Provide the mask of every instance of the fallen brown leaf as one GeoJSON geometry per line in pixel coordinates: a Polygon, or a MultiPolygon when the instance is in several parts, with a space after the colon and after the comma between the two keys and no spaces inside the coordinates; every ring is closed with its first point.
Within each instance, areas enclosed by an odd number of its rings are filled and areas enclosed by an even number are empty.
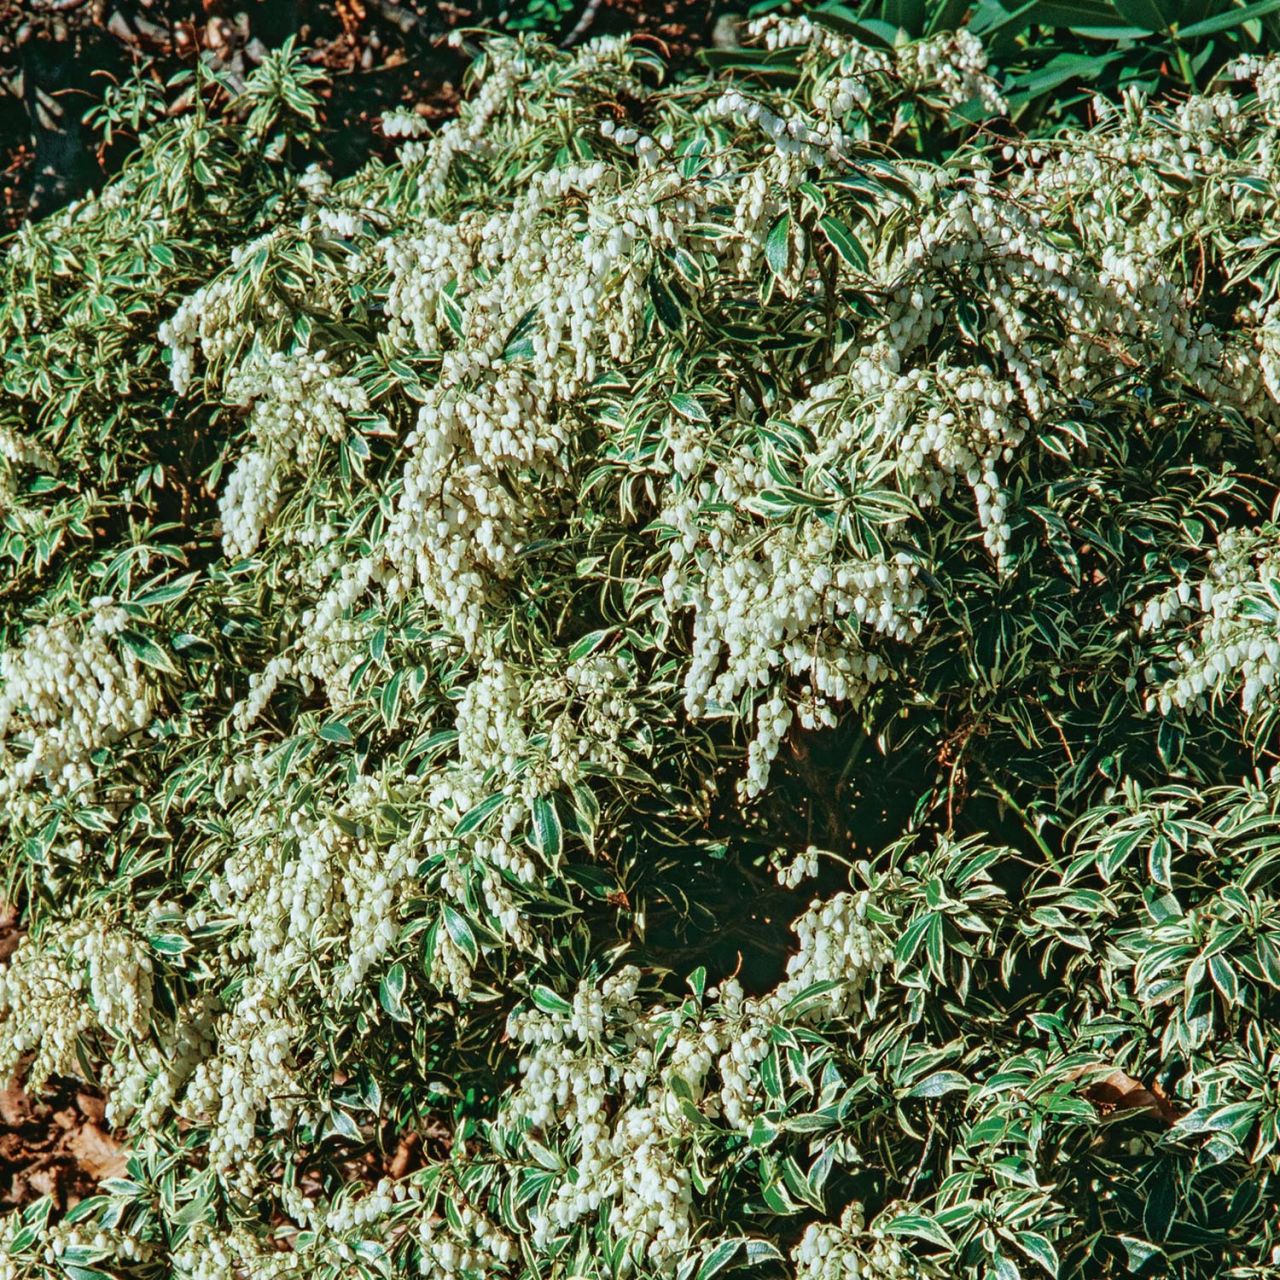
{"type": "Polygon", "coordinates": [[[64,1144],[67,1151],[75,1157],[77,1164],[95,1180],[123,1176],[127,1161],[127,1155],[113,1138],[92,1122],[86,1122],[68,1134],[64,1144]]]}
{"type": "Polygon", "coordinates": [[[1088,1077],[1081,1091],[1088,1100],[1105,1113],[1124,1111],[1140,1112],[1168,1126],[1174,1125],[1184,1113],[1164,1092],[1157,1082],[1149,1088],[1119,1068],[1108,1068],[1106,1063],[1091,1067],[1082,1067],[1071,1073],[1070,1078],[1077,1079],[1088,1077]]]}
{"type": "Polygon", "coordinates": [[[88,1119],[99,1125],[104,1122],[106,1113],[106,1100],[84,1091],[79,1091],[76,1095],[76,1103],[83,1115],[88,1119]]]}
{"type": "Polygon", "coordinates": [[[0,1091],[0,1124],[8,1129],[28,1123],[33,1118],[33,1107],[31,1099],[21,1087],[12,1085],[0,1091]]]}

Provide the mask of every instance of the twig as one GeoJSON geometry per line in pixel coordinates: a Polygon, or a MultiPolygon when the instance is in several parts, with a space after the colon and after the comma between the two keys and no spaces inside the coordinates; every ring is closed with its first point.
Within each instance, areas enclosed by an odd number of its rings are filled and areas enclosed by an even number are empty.
{"type": "Polygon", "coordinates": [[[929,1127],[924,1146],[912,1172],[910,1180],[905,1192],[905,1199],[909,1201],[913,1195],[916,1184],[931,1154],[936,1134],[936,1113],[930,1115],[929,1127]]]}
{"type": "Polygon", "coordinates": [[[1012,810],[1054,870],[1061,873],[1063,869],[1058,859],[1042,836],[1028,813],[998,781],[988,772],[984,770],[984,776],[999,798],[1012,810]]]}
{"type": "Polygon", "coordinates": [[[567,49],[571,47],[585,36],[593,24],[603,0],[589,0],[574,27],[561,43],[561,48],[567,49]]]}

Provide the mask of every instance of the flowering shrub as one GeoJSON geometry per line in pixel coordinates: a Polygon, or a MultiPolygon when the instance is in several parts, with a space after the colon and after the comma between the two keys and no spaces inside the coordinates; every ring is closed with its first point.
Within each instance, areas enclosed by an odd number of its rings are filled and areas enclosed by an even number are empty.
{"type": "Polygon", "coordinates": [[[478,61],[460,118],[427,137],[396,118],[399,158],[335,183],[306,153],[314,99],[291,51],[271,59],[232,102],[197,84],[193,115],[153,126],[131,166],[102,195],[18,236],[7,257],[0,436],[5,512],[0,767],[6,864],[27,932],[0,972],[0,1068],[99,1079],[133,1152],[128,1171],[59,1219],[47,1200],[4,1222],[4,1276],[711,1276],[730,1269],[809,1276],[1275,1275],[1277,1194],[1280,789],[1269,768],[1276,678],[1273,495],[1278,118],[1273,63],[1252,61],[1205,98],[1096,103],[1097,126],[1024,142],[966,124],[1004,110],[977,43],[950,35],[885,53],[801,20],[764,20],[751,34],[792,68],[785,89],[731,75],[662,88],[660,63],[627,41],[600,40],[569,56],[537,43],[493,42],[478,61]],[[942,163],[907,149],[899,128],[906,103],[947,151],[942,163]],[[414,1134],[419,1167],[381,1159],[414,1134]]]}

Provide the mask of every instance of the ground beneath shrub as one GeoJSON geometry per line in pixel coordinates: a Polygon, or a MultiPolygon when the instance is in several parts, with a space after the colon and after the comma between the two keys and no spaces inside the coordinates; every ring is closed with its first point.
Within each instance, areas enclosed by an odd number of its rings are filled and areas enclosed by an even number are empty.
{"type": "MultiPolygon", "coordinates": [[[[455,111],[466,57],[414,23],[425,21],[447,29],[476,26],[480,10],[475,3],[394,3],[390,0],[320,0],[300,5],[299,41],[331,78],[323,94],[332,167],[340,174],[350,172],[386,145],[375,128],[379,116],[388,109],[408,104],[434,124],[455,111]]],[[[80,86],[54,92],[78,115],[96,99],[108,79],[118,78],[131,60],[149,65],[151,74],[162,79],[189,62],[200,49],[245,72],[253,66],[243,33],[235,31],[235,0],[190,0],[191,17],[165,32],[154,26],[124,42],[119,24],[112,31],[86,30],[65,46],[81,65],[80,86]]],[[[578,41],[598,35],[633,32],[659,49],[674,66],[686,65],[709,42],[716,17],[727,8],[720,0],[598,0],[594,5],[578,6],[557,36],[578,41]]],[[[21,95],[19,32],[41,6],[29,0],[0,0],[0,236],[15,229],[28,214],[36,153],[21,95]]],[[[95,175],[93,186],[109,178],[128,152],[132,140],[125,138],[123,144],[91,156],[80,155],[91,139],[76,150],[95,175]]]]}
{"type": "Polygon", "coordinates": [[[58,1079],[37,1098],[14,1084],[0,1092],[0,1212],[24,1205],[43,1196],[51,1197],[57,1210],[63,1211],[94,1192],[100,1179],[124,1175],[127,1156],[119,1141],[108,1131],[105,1120],[105,1101],[99,1093],[69,1079],[58,1079]]]}
{"type": "MultiPolygon", "coordinates": [[[[36,1097],[14,1081],[0,1089],[0,1213],[45,1196],[50,1196],[60,1212],[93,1193],[100,1179],[123,1174],[127,1157],[118,1138],[110,1132],[105,1119],[105,1100],[100,1092],[72,1079],[57,1078],[36,1097]]],[[[16,911],[9,907],[0,907],[0,964],[7,960],[20,941],[21,930],[16,911]]]]}

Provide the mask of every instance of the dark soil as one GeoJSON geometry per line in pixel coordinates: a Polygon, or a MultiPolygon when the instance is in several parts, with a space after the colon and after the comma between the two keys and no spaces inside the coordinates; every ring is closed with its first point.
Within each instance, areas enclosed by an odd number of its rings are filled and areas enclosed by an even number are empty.
{"type": "MultiPolygon", "coordinates": [[[[110,1133],[105,1118],[106,1104],[101,1092],[71,1079],[57,1078],[35,1097],[15,1081],[0,1089],[0,1213],[49,1195],[57,1211],[63,1211],[92,1193],[101,1178],[123,1175],[126,1158],[118,1138],[110,1133]]],[[[16,910],[0,905],[0,965],[6,962],[21,940],[22,931],[16,910]]]]}
{"type": "Polygon", "coordinates": [[[100,1093],[69,1079],[57,1078],[36,1098],[15,1084],[0,1091],[0,1213],[44,1196],[52,1197],[56,1211],[64,1211],[94,1192],[101,1178],[124,1175],[126,1155],[118,1139],[109,1132],[105,1119],[105,1102],[100,1093]]]}
{"type": "MultiPolygon", "coordinates": [[[[445,43],[449,29],[492,25],[493,0],[452,3],[417,0],[71,0],[62,10],[44,0],[0,0],[0,235],[26,218],[42,215],[105,181],[128,153],[128,142],[103,155],[80,120],[107,84],[140,65],[161,81],[204,52],[241,75],[251,69],[257,57],[291,31],[331,78],[325,93],[326,139],[337,174],[351,172],[384,145],[374,126],[381,112],[407,104],[432,122],[447,118],[455,109],[466,56],[445,43]],[[55,134],[33,125],[36,80],[65,112],[55,134]]],[[[549,37],[559,41],[632,31],[659,50],[676,67],[687,65],[710,40],[715,18],[726,9],[746,6],[710,0],[579,0],[549,37]]]]}

